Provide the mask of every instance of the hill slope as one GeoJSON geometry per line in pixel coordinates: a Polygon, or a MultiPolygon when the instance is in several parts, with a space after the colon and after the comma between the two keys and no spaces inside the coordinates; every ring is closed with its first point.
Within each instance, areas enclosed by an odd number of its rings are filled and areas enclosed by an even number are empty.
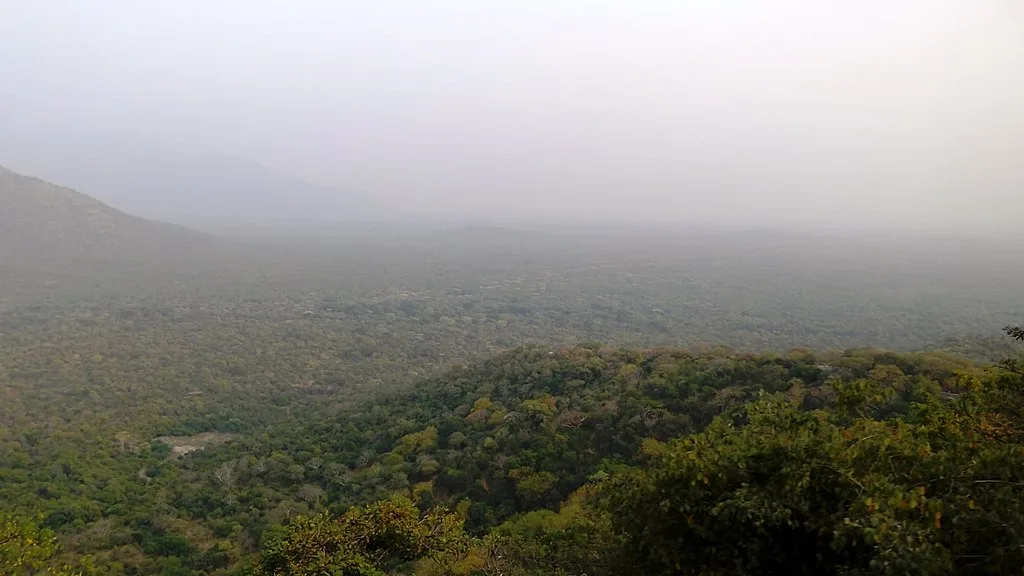
{"type": "Polygon", "coordinates": [[[76,191],[0,167],[0,262],[15,263],[50,261],[69,261],[84,258],[92,260],[111,260],[128,257],[151,257],[157,255],[196,251],[207,247],[213,242],[208,237],[173,225],[138,218],[119,211],[76,191]]]}
{"type": "MultiPolygon", "coordinates": [[[[784,354],[742,354],[719,348],[701,352],[676,349],[635,350],[593,346],[572,348],[524,347],[469,366],[457,367],[401,393],[367,397],[337,411],[314,412],[284,394],[316,393],[314,385],[275,390],[270,373],[293,374],[291,369],[264,364],[241,386],[219,377],[215,362],[195,361],[195,377],[174,375],[186,363],[170,354],[143,367],[130,343],[149,338],[137,336],[91,350],[60,344],[23,351],[0,348],[8,372],[9,402],[0,405],[0,421],[19,434],[0,451],[0,500],[25,517],[42,511],[45,524],[64,535],[70,554],[92,554],[100,566],[123,561],[140,574],[171,573],[172,564],[190,566],[194,574],[227,575],[297,515],[329,511],[339,515],[352,506],[404,493],[424,510],[438,504],[460,511],[466,529],[479,536],[513,534],[528,540],[537,536],[521,523],[553,516],[583,485],[613,481],[627,470],[652,468],[673,438],[686,438],[765,392],[784,395],[787,421],[803,425],[807,414],[835,407],[847,391],[879,385],[893,386],[893,394],[872,404],[870,413],[883,419],[908,414],[910,403],[926,401],[942,390],[955,390],[962,376],[982,378],[986,371],[965,360],[939,353],[897,354],[871,349],[816,353],[797,349],[784,354]],[[204,447],[178,459],[170,451],[179,446],[204,447]],[[116,414],[131,405],[135,423],[116,414]],[[203,406],[216,407],[218,414],[202,414],[203,406]],[[102,417],[89,422],[79,414],[102,417]]],[[[216,360],[238,374],[252,364],[218,352],[216,360]]],[[[541,565],[564,561],[560,553],[541,551],[541,565]]],[[[552,574],[581,573],[533,570],[504,574],[552,574]]],[[[566,540],[577,552],[595,547],[566,540]]],[[[601,532],[595,540],[606,547],[613,541],[601,532]]],[[[240,340],[227,333],[222,341],[240,340]]]]}
{"type": "Polygon", "coordinates": [[[314,184],[293,175],[256,163],[227,156],[187,152],[134,136],[61,126],[55,127],[2,119],[0,130],[6,136],[0,144],[0,157],[12,168],[70,186],[114,207],[136,215],[202,229],[219,229],[223,226],[266,226],[332,224],[394,216],[394,210],[382,211],[371,198],[350,190],[314,184]]]}
{"type": "Polygon", "coordinates": [[[0,167],[0,311],[14,305],[74,294],[95,293],[102,286],[132,286],[136,291],[147,286],[165,285],[173,274],[194,274],[199,263],[210,261],[209,256],[216,253],[220,244],[211,237],[177,226],[143,219],[124,213],[76,191],[0,167]]]}

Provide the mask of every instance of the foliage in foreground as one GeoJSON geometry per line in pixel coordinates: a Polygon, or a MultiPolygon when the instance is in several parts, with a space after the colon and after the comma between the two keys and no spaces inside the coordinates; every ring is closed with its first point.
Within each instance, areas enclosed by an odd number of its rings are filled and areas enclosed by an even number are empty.
{"type": "Polygon", "coordinates": [[[271,541],[263,551],[256,576],[308,576],[319,575],[342,576],[379,576],[387,573],[388,569],[399,567],[419,559],[435,559],[464,552],[467,540],[459,517],[441,510],[433,510],[421,516],[419,510],[407,499],[396,498],[360,508],[353,508],[336,521],[323,514],[317,516],[296,518],[281,536],[271,541]]]}
{"type": "MultiPolygon", "coordinates": [[[[404,491],[423,509],[470,500],[466,530],[479,537],[514,516],[553,508],[586,482],[640,462],[641,443],[698,432],[726,407],[748,401],[758,388],[784,392],[793,378],[803,381],[809,408],[828,403],[832,380],[854,381],[887,366],[947,390],[953,369],[975,369],[942,349],[990,361],[1004,350],[967,337],[1008,319],[1019,306],[1022,269],[1014,246],[919,243],[918,247],[833,239],[721,234],[626,238],[599,234],[584,238],[521,236],[501,241],[478,235],[279,247],[173,273],[162,260],[115,271],[84,261],[52,273],[4,268],[0,273],[0,511],[40,520],[58,535],[67,562],[91,555],[106,575],[227,576],[257,553],[262,535],[297,515],[334,514],[404,491]],[[746,351],[814,347],[816,353],[753,354],[688,346],[724,342],[746,351]],[[874,350],[824,351],[867,344],[907,351],[933,345],[935,352],[907,355],[874,350]],[[178,459],[176,448],[204,447],[178,459]],[[221,446],[201,439],[211,434],[225,439],[221,446]],[[579,346],[598,339],[609,348],[579,346]]],[[[910,394],[890,407],[898,412],[910,394]]]]}
{"type": "Polygon", "coordinates": [[[1018,573],[1024,562],[1024,455],[1021,444],[1007,441],[1007,430],[996,426],[997,414],[982,408],[981,398],[973,393],[948,405],[936,400],[916,407],[908,417],[884,422],[860,417],[846,423],[837,413],[801,412],[781,399],[764,399],[715,422],[707,432],[673,443],[656,466],[623,474],[603,488],[615,529],[626,535],[625,557],[647,574],[873,574],[1018,573]]]}
{"type": "MultiPolygon", "coordinates": [[[[417,574],[509,575],[716,574],[1020,574],[1024,565],[1024,419],[1021,415],[1023,378],[1008,365],[962,376],[956,391],[924,395],[899,414],[882,410],[906,381],[881,379],[850,383],[837,389],[839,400],[832,408],[802,409],[804,392],[797,387],[758,399],[715,418],[707,430],[663,444],[653,440],[643,445],[649,464],[625,469],[580,490],[556,512],[545,509],[522,514],[493,529],[461,555],[437,555],[417,565],[417,574]]],[[[467,536],[451,533],[450,541],[465,542],[467,536]]],[[[345,517],[334,526],[345,527],[345,517]]]]}
{"type": "Polygon", "coordinates": [[[49,529],[41,528],[31,519],[19,518],[0,514],[0,573],[4,576],[38,575],[61,576],[73,576],[70,568],[59,563],[55,558],[58,551],[58,542],[54,533],[49,529]]]}
{"type": "MultiPolygon", "coordinates": [[[[678,443],[691,441],[723,412],[740,432],[754,420],[732,412],[764,392],[782,395],[801,419],[817,412],[836,429],[859,435],[876,424],[922,426],[924,415],[956,406],[985,414],[985,424],[1006,443],[1016,442],[1011,422],[1020,420],[1019,394],[998,382],[1013,380],[1013,369],[988,372],[963,359],[941,353],[901,354],[869,349],[816,353],[799,349],[783,354],[745,354],[721,348],[634,350],[588,345],[568,348],[521,347],[471,367],[458,368],[407,391],[314,417],[297,409],[290,425],[269,426],[264,434],[241,427],[233,441],[174,459],[169,445],[148,435],[97,432],[96,453],[76,451],[73,432],[59,426],[31,431],[18,420],[0,420],[0,493],[18,514],[44,511],[43,523],[62,537],[67,562],[91,555],[104,576],[152,574],[194,576],[235,574],[279,528],[297,516],[342,515],[350,508],[402,493],[422,512],[440,505],[456,510],[467,528],[470,553],[419,556],[403,554],[365,561],[367,569],[432,574],[627,574],[618,560],[635,554],[640,541],[606,499],[586,496],[596,488],[615,485],[628,468],[653,472],[678,443]]],[[[20,382],[43,373],[5,359],[6,376],[20,382]]],[[[50,391],[65,395],[77,388],[58,378],[50,391]]],[[[106,390],[102,373],[86,371],[96,390],[106,390]]],[[[745,447],[774,455],[785,446],[745,447]]],[[[216,399],[189,395],[198,407],[216,399]]],[[[9,403],[0,408],[24,414],[22,407],[9,403]]],[[[628,507],[641,515],[643,500],[628,507]]],[[[732,459],[749,468],[742,453],[732,459]]],[[[101,401],[114,402],[124,397],[116,394],[101,401]]]]}

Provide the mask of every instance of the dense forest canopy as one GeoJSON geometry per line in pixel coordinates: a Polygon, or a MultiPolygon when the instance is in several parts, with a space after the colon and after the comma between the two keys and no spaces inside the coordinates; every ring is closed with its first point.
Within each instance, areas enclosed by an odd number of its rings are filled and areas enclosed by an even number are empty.
{"type": "MultiPolygon", "coordinates": [[[[1014,362],[994,371],[944,351],[898,354],[874,349],[822,352],[796,348],[782,355],[745,353],[722,347],[631,350],[596,344],[572,347],[525,346],[469,366],[459,366],[410,386],[316,386],[316,380],[287,380],[309,366],[264,366],[258,372],[216,356],[181,373],[174,354],[197,354],[152,343],[152,360],[128,344],[128,335],[95,352],[35,344],[33,353],[4,361],[5,400],[0,492],[15,517],[40,519],[24,529],[54,531],[63,542],[62,552],[48,552],[55,570],[66,564],[102,574],[217,574],[243,569],[263,549],[256,569],[275,574],[307,574],[309,545],[296,540],[338,533],[331,556],[314,559],[326,566],[362,566],[368,570],[415,569],[424,573],[578,573],[585,562],[591,573],[619,573],[612,556],[593,557],[589,550],[622,545],[621,555],[645,550],[625,510],[642,511],[643,501],[619,501],[632,493],[616,489],[606,502],[602,486],[661,481],[656,465],[693,442],[721,444],[721,450],[750,450],[743,443],[772,436],[781,426],[823,450],[815,458],[850,458],[851,474],[864,474],[880,447],[868,442],[855,454],[845,454],[844,438],[869,438],[882,426],[939,426],[946,410],[965,410],[980,428],[956,431],[964,437],[1015,441],[1017,417],[991,388],[1011,390],[1014,362]],[[407,535],[357,541],[337,518],[364,518],[360,530],[398,530],[407,535]],[[735,439],[729,423],[744,422],[765,411],[771,419],[744,427],[735,439]],[[448,528],[442,543],[432,541],[431,517],[448,528]],[[829,419],[831,428],[814,430],[817,412],[829,419]],[[839,442],[829,454],[822,434],[839,442]],[[780,409],[797,411],[776,422],[780,409]],[[368,517],[349,508],[366,504],[368,517]]],[[[977,472],[963,467],[968,483],[1016,486],[1011,454],[995,451],[984,461],[1010,466],[977,472]]],[[[748,570],[769,561],[751,549],[748,570]]],[[[672,560],[649,573],[674,573],[672,560]]],[[[937,567],[957,560],[940,550],[937,567]]],[[[942,450],[941,443],[924,438],[928,450],[942,450]]],[[[970,491],[961,501],[981,499],[970,491]]]]}
{"type": "Polygon", "coordinates": [[[19,248],[0,246],[0,574],[205,575],[250,574],[626,574],[639,567],[649,574],[903,573],[912,565],[931,573],[1004,573],[1021,560],[1019,360],[1019,329],[997,338],[998,326],[1020,323],[1018,244],[990,239],[896,239],[725,232],[587,234],[478,228],[392,235],[363,233],[300,241],[212,239],[132,218],[45,183],[17,180],[22,186],[44,186],[50,202],[86,214],[55,226],[65,241],[41,244],[43,236],[19,233],[19,248]],[[165,258],[166,245],[181,241],[191,248],[165,258]],[[99,258],[110,244],[121,254],[99,258]]]}
{"type": "Polygon", "coordinates": [[[330,1],[0,2],[0,576],[968,576],[1024,574],[1024,80],[1024,0],[898,0],[855,2],[330,1]]]}

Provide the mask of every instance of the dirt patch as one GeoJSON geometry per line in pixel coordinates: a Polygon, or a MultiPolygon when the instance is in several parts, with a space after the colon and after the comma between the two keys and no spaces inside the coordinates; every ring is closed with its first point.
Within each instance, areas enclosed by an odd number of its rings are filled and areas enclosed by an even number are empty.
{"type": "Polygon", "coordinates": [[[175,459],[180,458],[189,453],[205,449],[205,448],[222,444],[232,440],[238,435],[229,433],[206,432],[190,436],[164,436],[155,438],[153,442],[161,442],[171,447],[170,458],[175,459]]]}

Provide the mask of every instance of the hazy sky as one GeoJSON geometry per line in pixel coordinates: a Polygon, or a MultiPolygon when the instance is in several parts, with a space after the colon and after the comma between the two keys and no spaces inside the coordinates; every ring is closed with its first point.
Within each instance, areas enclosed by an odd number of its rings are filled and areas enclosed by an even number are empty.
{"type": "Polygon", "coordinates": [[[674,222],[876,223],[975,226],[1018,223],[1024,218],[1024,0],[778,0],[553,1],[127,0],[0,0],[0,113],[24,119],[136,134],[182,148],[229,154],[292,172],[316,182],[355,188],[409,209],[456,214],[544,215],[674,222]]]}

